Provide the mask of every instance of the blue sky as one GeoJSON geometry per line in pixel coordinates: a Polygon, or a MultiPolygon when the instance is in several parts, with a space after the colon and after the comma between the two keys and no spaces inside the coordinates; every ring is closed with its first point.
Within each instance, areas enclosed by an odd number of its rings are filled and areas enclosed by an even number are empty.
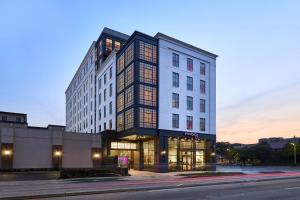
{"type": "Polygon", "coordinates": [[[245,1],[177,1],[173,0],[155,1],[60,1],[50,0],[24,1],[2,0],[0,4],[0,110],[27,113],[30,125],[43,126],[50,124],[65,124],[65,99],[64,92],[92,41],[96,40],[103,27],[108,27],[129,34],[136,30],[152,35],[159,31],[219,55],[217,63],[217,126],[218,140],[237,142],[255,142],[259,137],[300,135],[300,93],[300,55],[300,1],[279,0],[275,1],[261,1],[257,0],[245,1]]]}

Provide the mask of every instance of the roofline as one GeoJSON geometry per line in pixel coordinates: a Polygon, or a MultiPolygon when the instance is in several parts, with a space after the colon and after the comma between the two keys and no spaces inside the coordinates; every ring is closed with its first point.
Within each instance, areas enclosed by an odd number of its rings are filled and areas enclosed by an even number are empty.
{"type": "Polygon", "coordinates": [[[97,43],[102,36],[104,34],[113,35],[111,36],[117,37],[125,41],[127,41],[130,36],[121,32],[105,27],[104,27],[99,36],[97,40],[97,43]]]}
{"type": "Polygon", "coordinates": [[[4,111],[0,111],[0,113],[5,114],[9,114],[22,115],[27,116],[27,114],[23,113],[9,112],[4,111]]]}
{"type": "Polygon", "coordinates": [[[67,88],[65,91],[65,95],[71,85],[76,76],[77,72],[78,73],[87,57],[92,50],[93,50],[96,43],[97,42],[93,41],[85,55],[78,68],[75,73],[75,74],[72,79],[67,88]]]}
{"type": "Polygon", "coordinates": [[[194,50],[205,54],[209,56],[214,58],[215,59],[219,56],[217,55],[212,53],[205,50],[199,48],[187,43],[180,40],[176,39],[172,37],[159,32],[153,37],[160,39],[164,39],[172,41],[188,47],[189,48],[193,49],[194,50]]]}

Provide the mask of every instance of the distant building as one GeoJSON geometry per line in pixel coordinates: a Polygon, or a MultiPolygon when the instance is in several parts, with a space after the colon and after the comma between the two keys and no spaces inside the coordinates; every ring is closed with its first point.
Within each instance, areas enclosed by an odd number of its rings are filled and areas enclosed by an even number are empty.
{"type": "Polygon", "coordinates": [[[269,144],[270,148],[275,151],[280,151],[288,144],[286,143],[295,142],[299,143],[300,142],[300,138],[289,138],[277,137],[274,137],[270,138],[263,138],[259,139],[258,143],[265,143],[269,144]]]}

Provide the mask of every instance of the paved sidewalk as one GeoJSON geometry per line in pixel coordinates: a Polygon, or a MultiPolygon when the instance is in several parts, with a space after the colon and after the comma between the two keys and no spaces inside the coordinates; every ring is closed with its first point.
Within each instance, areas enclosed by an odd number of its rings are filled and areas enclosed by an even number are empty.
{"type": "Polygon", "coordinates": [[[289,172],[287,173],[254,174],[227,176],[203,177],[189,178],[175,175],[171,173],[161,174],[153,173],[155,174],[147,174],[136,176],[113,178],[108,177],[104,178],[84,178],[61,180],[26,181],[18,181],[0,182],[0,199],[21,199],[34,198],[57,197],[71,196],[87,194],[95,194],[130,191],[135,191],[150,190],[181,187],[222,184],[255,181],[273,180],[291,178],[300,178],[300,172],[289,172]]]}

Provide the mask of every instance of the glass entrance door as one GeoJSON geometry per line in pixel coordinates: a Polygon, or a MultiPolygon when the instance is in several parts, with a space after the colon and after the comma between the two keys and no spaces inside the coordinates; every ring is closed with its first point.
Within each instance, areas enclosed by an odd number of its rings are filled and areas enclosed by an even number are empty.
{"type": "Polygon", "coordinates": [[[193,155],[191,151],[185,151],[181,152],[181,168],[183,171],[187,171],[192,170],[193,162],[192,155],[193,155]]]}

